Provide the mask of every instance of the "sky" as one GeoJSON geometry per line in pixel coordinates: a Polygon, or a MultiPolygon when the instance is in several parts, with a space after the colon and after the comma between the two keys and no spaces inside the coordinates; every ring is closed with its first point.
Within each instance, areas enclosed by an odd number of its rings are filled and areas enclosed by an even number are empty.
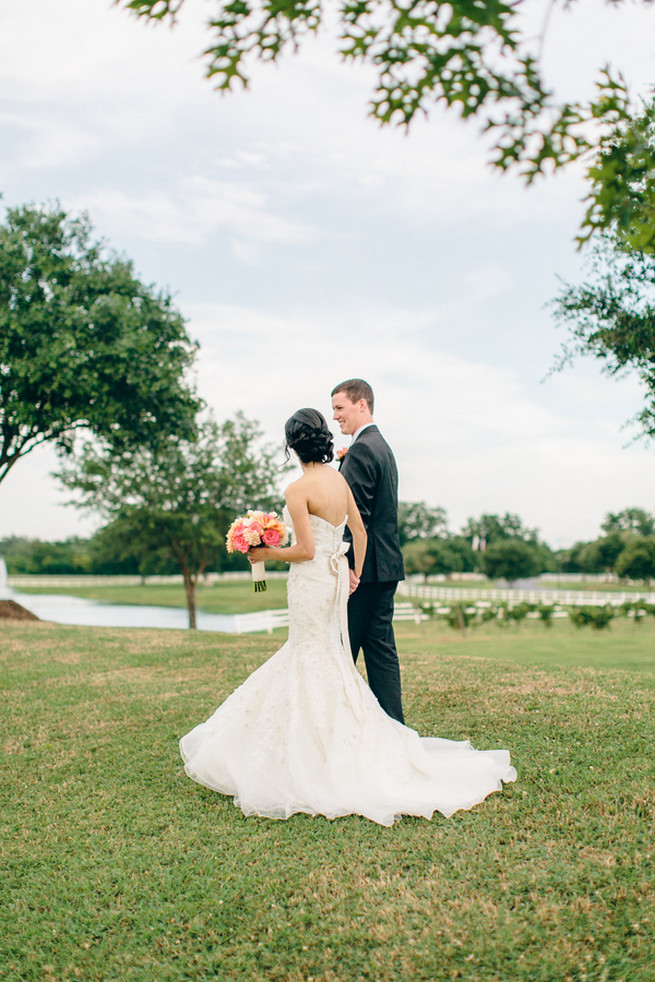
{"type": "MultiPolygon", "coordinates": [[[[380,127],[366,115],[373,77],[369,68],[340,64],[328,29],[277,65],[254,65],[249,91],[220,95],[204,77],[202,57],[212,0],[186,0],[176,27],[147,25],[106,0],[23,0],[0,11],[0,188],[5,206],[59,202],[70,213],[88,212],[99,238],[132,259],[140,278],[170,291],[200,349],[194,376],[199,392],[221,421],[239,410],[262,424],[268,442],[281,446],[284,421],[300,406],[315,406],[330,419],[330,391],[348,377],[365,377],[376,391],[375,419],[399,461],[400,498],[445,508],[453,532],[480,513],[515,513],[555,549],[598,536],[605,513],[633,506],[655,511],[655,453],[626,423],[643,405],[643,394],[635,378],[608,379],[593,360],[579,360],[562,372],[551,373],[567,335],[547,306],[565,282],[580,282],[585,262],[574,241],[584,209],[582,171],[578,166],[526,188],[517,176],[493,173],[479,126],[438,108],[409,131],[380,127]]],[[[609,8],[599,0],[581,0],[569,10],[554,9],[541,51],[547,78],[565,98],[589,97],[598,67],[608,62],[623,71],[635,94],[646,93],[655,73],[655,12],[639,5],[609,8]]],[[[57,455],[45,445],[18,462],[0,487],[0,534],[52,539],[91,534],[101,520],[70,507],[54,476],[57,455]]],[[[548,7],[547,0],[527,0],[526,9],[537,35],[548,7]]],[[[336,448],[348,444],[334,423],[336,448]]]]}

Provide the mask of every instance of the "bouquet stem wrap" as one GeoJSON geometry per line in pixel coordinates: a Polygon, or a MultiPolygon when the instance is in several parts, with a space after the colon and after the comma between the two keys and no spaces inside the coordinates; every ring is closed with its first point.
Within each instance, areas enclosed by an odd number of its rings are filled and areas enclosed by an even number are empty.
{"type": "Polygon", "coordinates": [[[253,562],[251,566],[252,579],[254,584],[254,592],[263,592],[268,588],[265,579],[265,562],[253,562]]]}

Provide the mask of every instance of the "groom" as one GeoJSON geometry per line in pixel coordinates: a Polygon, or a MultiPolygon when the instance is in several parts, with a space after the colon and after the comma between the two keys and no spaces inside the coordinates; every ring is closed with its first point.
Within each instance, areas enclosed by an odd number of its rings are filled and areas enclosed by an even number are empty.
{"type": "Polygon", "coordinates": [[[337,385],[332,392],[333,418],[339,423],[342,433],[352,435],[351,445],[340,464],[340,470],[350,486],[368,535],[367,551],[360,581],[350,569],[351,593],[348,605],[348,627],[353,658],[357,660],[359,650],[363,649],[370,688],[388,715],[403,723],[400,671],[392,623],[395,593],[398,581],[405,578],[397,525],[397,493],[398,477],[395,457],[373,421],[374,397],[370,385],[362,379],[351,379],[337,385]]]}

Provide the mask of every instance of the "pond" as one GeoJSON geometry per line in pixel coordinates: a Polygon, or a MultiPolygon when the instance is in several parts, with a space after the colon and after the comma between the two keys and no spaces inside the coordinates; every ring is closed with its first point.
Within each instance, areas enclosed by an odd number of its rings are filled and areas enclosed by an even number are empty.
{"type": "MultiPolygon", "coordinates": [[[[16,591],[6,590],[6,596],[20,604],[42,620],[70,625],[108,627],[188,629],[188,613],[186,608],[179,608],[139,605],[106,604],[93,600],[64,595],[50,594],[22,594],[16,591]]],[[[248,615],[240,615],[237,628],[237,615],[216,614],[197,612],[197,627],[201,630],[233,633],[248,630],[248,615]]],[[[261,630],[253,620],[252,630],[261,630]]]]}

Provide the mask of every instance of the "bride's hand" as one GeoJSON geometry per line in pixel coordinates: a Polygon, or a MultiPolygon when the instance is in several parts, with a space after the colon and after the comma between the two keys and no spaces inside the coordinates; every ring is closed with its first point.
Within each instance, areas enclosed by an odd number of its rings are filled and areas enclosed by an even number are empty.
{"type": "Polygon", "coordinates": [[[352,569],[349,569],[349,595],[352,595],[360,584],[360,579],[356,575],[352,569]]]}
{"type": "Polygon", "coordinates": [[[249,560],[251,563],[260,562],[264,561],[267,558],[268,548],[269,547],[262,546],[258,547],[254,547],[249,550],[247,555],[249,560]]]}

